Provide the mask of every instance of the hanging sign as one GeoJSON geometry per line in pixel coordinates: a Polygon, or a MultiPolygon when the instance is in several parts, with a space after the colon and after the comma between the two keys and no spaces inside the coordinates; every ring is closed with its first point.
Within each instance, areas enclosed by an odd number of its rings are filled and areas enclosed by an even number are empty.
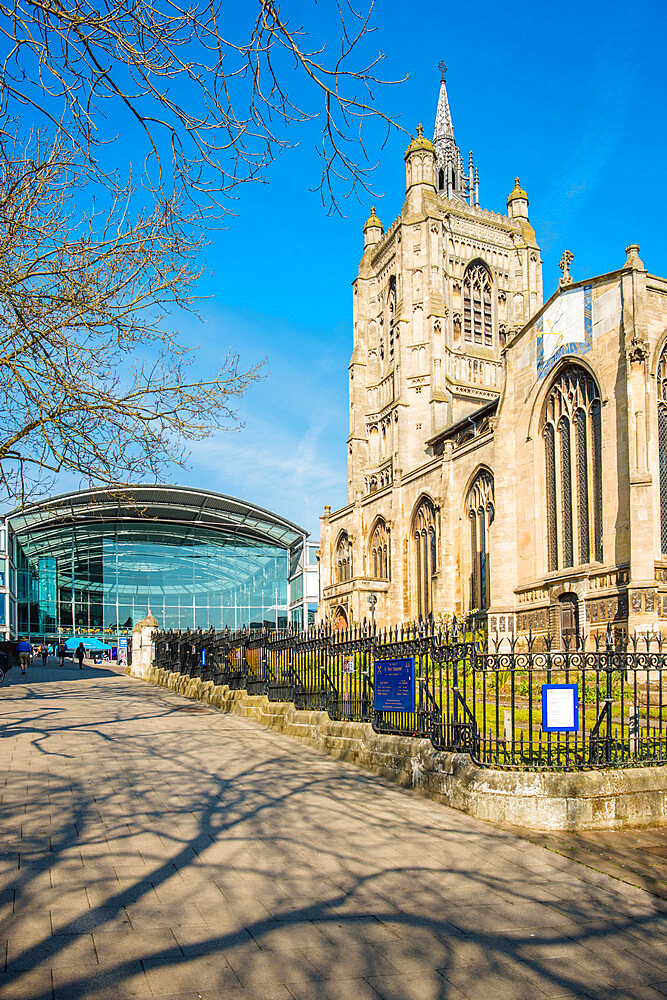
{"type": "Polygon", "coordinates": [[[354,658],[348,658],[343,660],[343,665],[342,669],[344,674],[350,674],[354,673],[355,666],[354,665],[354,658]]]}
{"type": "Polygon", "coordinates": [[[201,660],[202,666],[206,666],[207,651],[204,647],[201,652],[201,660]]]}
{"type": "Polygon", "coordinates": [[[579,696],[577,684],[542,684],[542,732],[577,732],[579,727],[579,696]]]}
{"type": "Polygon", "coordinates": [[[375,660],[374,711],[392,711],[415,712],[415,661],[414,657],[375,660]]]}

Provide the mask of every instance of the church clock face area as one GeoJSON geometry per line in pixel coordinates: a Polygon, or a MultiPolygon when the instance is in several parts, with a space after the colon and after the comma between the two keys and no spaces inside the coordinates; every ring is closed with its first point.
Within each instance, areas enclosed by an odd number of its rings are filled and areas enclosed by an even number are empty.
{"type": "Polygon", "coordinates": [[[563,252],[558,290],[543,304],[541,252],[529,216],[529,196],[516,176],[503,213],[484,206],[472,150],[465,160],[456,140],[443,63],[431,139],[419,124],[404,154],[405,181],[402,208],[387,230],[373,208],[363,228],[364,251],[353,287],[353,342],[349,370],[348,502],[321,518],[321,620],[347,628],[368,617],[371,597],[377,624],[390,625],[454,614],[475,617],[499,637],[514,638],[528,632],[560,642],[565,631],[593,635],[611,623],[618,631],[658,624],[658,610],[667,606],[667,477],[649,470],[667,468],[667,407],[655,398],[656,367],[667,337],[667,282],[647,274],[634,243],[616,272],[576,281],[570,272],[574,254],[563,252]],[[580,387],[556,416],[554,407],[567,387],[580,387]]]}

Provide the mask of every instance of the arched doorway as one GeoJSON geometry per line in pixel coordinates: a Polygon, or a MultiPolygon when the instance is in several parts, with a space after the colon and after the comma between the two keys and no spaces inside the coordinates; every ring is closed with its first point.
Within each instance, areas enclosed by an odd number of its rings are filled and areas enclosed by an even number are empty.
{"type": "Polygon", "coordinates": [[[334,611],[332,617],[332,623],[335,631],[347,631],[349,623],[347,613],[344,607],[338,606],[334,611]]]}
{"type": "Polygon", "coordinates": [[[578,645],[579,628],[578,601],[576,593],[568,592],[559,596],[559,617],[561,642],[563,646],[572,649],[578,645]]]}

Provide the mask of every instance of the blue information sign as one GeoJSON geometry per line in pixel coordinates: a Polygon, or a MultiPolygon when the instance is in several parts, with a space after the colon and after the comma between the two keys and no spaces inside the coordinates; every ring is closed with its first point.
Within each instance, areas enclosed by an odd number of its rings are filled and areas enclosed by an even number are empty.
{"type": "Polygon", "coordinates": [[[415,661],[414,657],[375,660],[374,711],[392,711],[415,712],[415,661]]]}
{"type": "Polygon", "coordinates": [[[579,699],[578,684],[542,684],[542,729],[544,733],[577,732],[579,727],[579,699]]]}
{"type": "Polygon", "coordinates": [[[202,666],[206,666],[206,660],[207,652],[205,648],[201,650],[201,656],[202,666]]]}

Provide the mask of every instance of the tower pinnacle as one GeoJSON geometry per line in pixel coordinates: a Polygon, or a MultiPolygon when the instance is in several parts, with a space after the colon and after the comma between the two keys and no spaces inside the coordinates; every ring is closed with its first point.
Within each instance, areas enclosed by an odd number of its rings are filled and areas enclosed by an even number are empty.
{"type": "Polygon", "coordinates": [[[441,73],[440,87],[434,127],[433,144],[436,156],[436,168],[437,190],[447,197],[463,200],[469,200],[471,204],[476,204],[472,176],[472,157],[469,166],[468,174],[464,172],[463,162],[460,151],[456,144],[445,79],[447,68],[442,60],[439,66],[441,73]]]}

